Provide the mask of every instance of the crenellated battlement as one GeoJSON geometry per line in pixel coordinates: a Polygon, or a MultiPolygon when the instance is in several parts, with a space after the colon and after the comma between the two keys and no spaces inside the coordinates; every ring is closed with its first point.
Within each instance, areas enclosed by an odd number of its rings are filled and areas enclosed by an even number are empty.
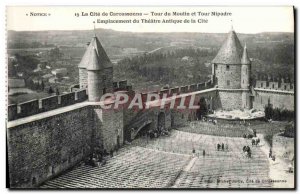
{"type": "Polygon", "coordinates": [[[257,80],[255,86],[255,88],[266,89],[275,90],[290,91],[294,91],[294,83],[288,83],[284,82],[284,80],[279,81],[281,82],[273,81],[257,80]]]}
{"type": "MultiPolygon", "coordinates": [[[[87,89],[78,89],[78,90],[63,94],[59,95],[55,95],[48,97],[40,99],[35,99],[30,101],[24,102],[17,104],[12,104],[8,106],[8,121],[14,120],[26,117],[45,112],[59,108],[68,106],[85,101],[88,99],[87,89]]],[[[161,95],[166,92],[169,95],[187,93],[197,91],[208,89],[213,87],[213,83],[210,80],[206,82],[188,85],[171,88],[167,89],[163,89],[159,91],[155,91],[143,93],[143,94],[152,93],[157,93],[161,95]]],[[[123,80],[113,83],[114,91],[132,91],[132,86],[128,84],[127,80],[123,80]]]]}
{"type": "Polygon", "coordinates": [[[16,104],[12,104],[8,106],[8,121],[14,120],[16,119],[34,115],[42,112],[46,112],[55,109],[67,106],[87,100],[87,92],[84,88],[84,90],[80,90],[73,92],[68,93],[59,95],[55,95],[48,97],[40,99],[36,99],[16,104]]]}

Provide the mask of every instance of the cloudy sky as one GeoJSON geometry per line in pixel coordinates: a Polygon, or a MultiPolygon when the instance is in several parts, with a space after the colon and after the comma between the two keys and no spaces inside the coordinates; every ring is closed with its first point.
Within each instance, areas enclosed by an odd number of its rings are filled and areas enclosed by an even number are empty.
{"type": "Polygon", "coordinates": [[[178,24],[156,24],[142,23],[120,24],[96,24],[96,28],[103,28],[121,31],[144,32],[200,32],[223,33],[228,32],[233,24],[235,30],[240,33],[278,32],[294,32],[294,24],[293,7],[215,7],[190,7],[186,6],[170,7],[124,7],[76,6],[78,7],[70,6],[34,7],[27,6],[25,7],[7,7],[6,13],[7,17],[7,29],[20,31],[57,30],[82,30],[93,29],[93,21],[99,19],[104,20],[153,19],[171,19],[175,20],[194,19],[196,20],[201,19],[208,20],[208,23],[178,24]],[[170,12],[184,12],[188,13],[199,12],[210,14],[210,16],[163,16],[152,16],[151,12],[161,13],[170,12]],[[103,12],[124,13],[142,13],[142,16],[93,16],[81,16],[82,12],[88,13],[93,12],[102,14],[103,12]],[[223,12],[231,13],[231,16],[211,16],[211,12],[223,12]],[[45,13],[49,16],[30,16],[31,13],[45,13]],[[74,16],[79,13],[79,17],[74,16]]]}

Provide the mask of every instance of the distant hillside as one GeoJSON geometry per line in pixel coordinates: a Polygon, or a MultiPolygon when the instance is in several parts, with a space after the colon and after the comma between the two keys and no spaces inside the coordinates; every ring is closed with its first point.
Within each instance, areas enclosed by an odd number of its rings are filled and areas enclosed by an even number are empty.
{"type": "MultiPolygon", "coordinates": [[[[127,79],[136,86],[145,87],[148,85],[156,85],[160,86],[166,84],[176,85],[181,83],[186,84],[206,79],[206,76],[210,74],[210,67],[204,65],[213,59],[226,37],[228,33],[142,33],[124,32],[105,29],[96,29],[96,33],[108,55],[115,65],[115,69],[114,76],[116,80],[127,79]],[[144,55],[155,55],[152,62],[147,61],[144,55]],[[185,61],[181,59],[186,56],[191,58],[192,60],[185,61]],[[191,49],[196,50],[196,55],[191,49]]],[[[65,66],[72,73],[71,80],[77,80],[77,65],[84,53],[86,45],[94,35],[94,30],[84,30],[81,31],[8,31],[8,50],[9,55],[13,55],[23,53],[29,53],[34,54],[41,51],[58,46],[63,54],[66,58],[71,57],[70,65],[65,66]]],[[[270,33],[266,32],[257,34],[237,34],[240,40],[242,45],[247,44],[250,58],[254,58],[252,69],[252,73],[254,77],[260,73],[266,74],[270,74],[274,77],[287,77],[294,78],[294,33],[270,33]]]]}
{"type": "MultiPolygon", "coordinates": [[[[174,46],[185,46],[187,45],[199,47],[219,47],[224,40],[227,34],[225,33],[142,33],[124,32],[105,29],[96,29],[96,33],[104,47],[110,55],[116,55],[121,53],[124,48],[135,48],[139,51],[145,51],[147,52],[161,47],[174,46]]],[[[84,47],[94,34],[93,30],[82,30],[80,31],[8,31],[8,48],[15,48],[22,43],[32,43],[37,42],[43,44],[65,46],[75,46],[84,47]]],[[[238,34],[238,35],[243,45],[246,42],[249,48],[259,46],[265,46],[283,43],[292,44],[294,43],[294,33],[260,33],[258,34],[238,34]]]]}

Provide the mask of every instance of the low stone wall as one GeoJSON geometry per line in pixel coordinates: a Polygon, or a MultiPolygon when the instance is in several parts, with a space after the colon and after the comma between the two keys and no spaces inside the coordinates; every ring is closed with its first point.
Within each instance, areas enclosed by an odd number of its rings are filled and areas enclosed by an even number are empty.
{"type": "Polygon", "coordinates": [[[75,95],[76,99],[75,97],[76,102],[82,102],[88,99],[87,92],[86,90],[80,90],[82,91],[77,91],[75,95]]]}
{"type": "Polygon", "coordinates": [[[60,106],[66,106],[76,103],[75,98],[75,92],[71,92],[73,93],[64,94],[60,95],[60,106]]]}
{"type": "Polygon", "coordinates": [[[218,118],[213,116],[209,116],[209,114],[207,117],[208,119],[217,120],[217,123],[220,124],[226,124],[239,125],[248,124],[252,125],[253,124],[258,122],[256,121],[265,121],[265,119],[266,118],[262,117],[247,119],[232,119],[222,118],[218,118]]]}
{"type": "Polygon", "coordinates": [[[8,106],[8,121],[10,121],[18,118],[17,106],[16,104],[12,104],[8,106]]]}
{"type": "Polygon", "coordinates": [[[41,99],[42,109],[43,112],[55,109],[59,107],[58,100],[58,96],[52,96],[50,97],[49,97],[41,99]]]}
{"type": "Polygon", "coordinates": [[[20,112],[18,117],[22,117],[29,116],[36,114],[40,112],[39,105],[39,100],[30,100],[32,101],[28,101],[23,103],[18,104],[18,105],[20,108],[20,112]]]}

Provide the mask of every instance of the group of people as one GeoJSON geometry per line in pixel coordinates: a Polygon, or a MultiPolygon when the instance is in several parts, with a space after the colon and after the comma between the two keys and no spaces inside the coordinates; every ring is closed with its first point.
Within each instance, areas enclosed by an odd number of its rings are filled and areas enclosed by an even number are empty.
{"type": "Polygon", "coordinates": [[[146,135],[147,139],[149,137],[151,139],[156,138],[160,136],[167,136],[171,133],[166,129],[165,129],[162,127],[152,130],[148,131],[142,133],[141,135],[145,137],[146,135]]]}
{"type": "Polygon", "coordinates": [[[272,149],[271,147],[269,153],[269,158],[271,158],[274,162],[276,159],[275,154],[273,154],[272,149]]]}
{"type": "Polygon", "coordinates": [[[203,116],[202,119],[203,122],[209,122],[214,124],[215,126],[217,124],[217,120],[216,119],[208,118],[207,118],[203,116]]]}
{"type": "Polygon", "coordinates": [[[245,153],[248,158],[251,158],[251,150],[249,146],[244,146],[243,149],[244,154],[245,153]]]}
{"type": "Polygon", "coordinates": [[[95,167],[104,166],[109,157],[113,157],[114,155],[114,151],[117,151],[119,148],[119,146],[117,146],[113,149],[111,149],[108,153],[106,149],[101,149],[100,147],[96,147],[92,153],[91,152],[90,156],[85,159],[85,165],[89,165],[95,167]]]}
{"type": "Polygon", "coordinates": [[[217,150],[220,151],[226,151],[224,150],[228,151],[229,147],[228,149],[228,144],[223,145],[225,144],[224,143],[220,144],[219,142],[217,145],[217,150]]]}
{"type": "Polygon", "coordinates": [[[247,138],[250,139],[254,137],[255,136],[249,133],[245,133],[247,134],[243,134],[243,138],[247,138]]]}
{"type": "MultiPolygon", "coordinates": [[[[193,157],[195,157],[196,151],[194,147],[192,151],[193,157]]],[[[206,153],[206,151],[204,149],[202,152],[203,157],[205,157],[206,153]]]]}
{"type": "Polygon", "coordinates": [[[260,139],[258,138],[253,138],[251,142],[253,147],[253,145],[257,145],[256,146],[260,143],[260,139]]]}

